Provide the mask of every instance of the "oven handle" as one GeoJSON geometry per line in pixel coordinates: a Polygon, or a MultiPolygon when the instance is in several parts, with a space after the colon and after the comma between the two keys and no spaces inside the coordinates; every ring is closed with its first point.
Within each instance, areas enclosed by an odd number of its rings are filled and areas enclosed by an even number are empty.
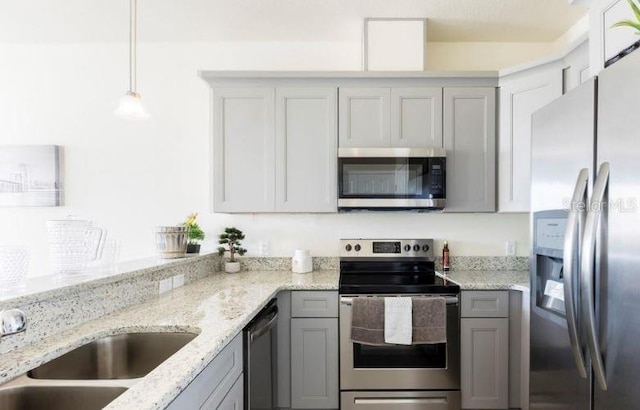
{"type": "MultiPolygon", "coordinates": [[[[458,304],[459,300],[457,296],[447,296],[445,297],[444,297],[446,304],[449,305],[458,304]]],[[[340,297],[340,302],[342,305],[351,306],[353,302],[353,298],[351,297],[340,297]]],[[[438,297],[436,296],[431,296],[434,297],[438,297]]]]}

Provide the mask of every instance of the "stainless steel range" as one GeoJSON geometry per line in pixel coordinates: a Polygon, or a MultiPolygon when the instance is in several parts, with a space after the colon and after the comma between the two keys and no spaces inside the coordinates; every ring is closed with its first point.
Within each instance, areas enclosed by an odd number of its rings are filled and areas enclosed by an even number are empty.
{"type": "Polygon", "coordinates": [[[408,240],[386,240],[354,239],[341,241],[340,274],[340,310],[339,314],[340,330],[340,374],[341,410],[380,410],[384,409],[413,410],[460,409],[460,372],[459,287],[435,275],[432,239],[408,240]],[[355,299],[377,296],[444,297],[446,302],[446,343],[431,344],[398,345],[394,344],[374,345],[351,342],[352,305],[355,299]]]}

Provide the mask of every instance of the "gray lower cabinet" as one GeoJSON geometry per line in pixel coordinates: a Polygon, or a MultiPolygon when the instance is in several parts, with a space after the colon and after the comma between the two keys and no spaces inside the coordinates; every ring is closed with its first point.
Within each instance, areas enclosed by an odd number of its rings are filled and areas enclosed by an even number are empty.
{"type": "Polygon", "coordinates": [[[334,291],[293,291],[291,295],[291,303],[290,342],[291,354],[290,358],[291,366],[291,409],[339,409],[339,369],[338,312],[338,293],[334,291]]]}
{"type": "Polygon", "coordinates": [[[339,408],[338,325],[338,318],[291,318],[291,372],[292,408],[299,409],[335,409],[339,408]]]}
{"type": "Polygon", "coordinates": [[[505,291],[468,291],[462,293],[461,344],[461,393],[463,409],[509,409],[509,359],[510,355],[509,332],[509,293],[505,291]],[[487,311],[486,317],[478,317],[482,311],[487,311]]]}
{"type": "Polygon", "coordinates": [[[447,203],[444,212],[495,212],[496,208],[495,190],[496,120],[496,89],[492,87],[444,87],[443,127],[444,145],[447,152],[447,203]]]}
{"type": "Polygon", "coordinates": [[[214,410],[243,409],[243,362],[242,335],[238,334],[211,362],[174,400],[167,408],[167,410],[201,409],[214,410]]]}
{"type": "Polygon", "coordinates": [[[244,387],[243,389],[244,379],[242,373],[235,382],[233,386],[220,403],[214,400],[207,400],[201,408],[201,410],[244,410],[244,387]]]}

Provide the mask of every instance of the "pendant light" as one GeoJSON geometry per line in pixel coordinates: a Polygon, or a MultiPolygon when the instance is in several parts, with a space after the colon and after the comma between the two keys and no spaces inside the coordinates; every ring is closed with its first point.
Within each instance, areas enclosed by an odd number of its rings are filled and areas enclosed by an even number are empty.
{"type": "Polygon", "coordinates": [[[129,42],[129,89],[125,95],[120,99],[119,105],[115,112],[117,116],[127,119],[147,119],[149,115],[143,106],[140,94],[137,93],[137,0],[130,0],[129,42]]]}

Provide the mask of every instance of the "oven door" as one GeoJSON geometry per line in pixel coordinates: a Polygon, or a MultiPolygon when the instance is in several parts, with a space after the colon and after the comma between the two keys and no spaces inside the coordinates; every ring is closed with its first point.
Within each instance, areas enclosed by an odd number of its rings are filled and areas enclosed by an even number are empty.
{"type": "Polygon", "coordinates": [[[342,210],[357,208],[378,208],[441,209],[445,206],[446,190],[446,161],[444,150],[412,149],[340,149],[338,164],[338,207],[342,210]]]}
{"type": "Polygon", "coordinates": [[[424,344],[407,346],[395,345],[373,346],[350,342],[352,309],[351,305],[354,297],[367,297],[342,295],[340,299],[340,310],[339,314],[340,330],[340,390],[460,390],[460,355],[459,304],[457,295],[447,296],[447,342],[442,344],[424,344]]]}

